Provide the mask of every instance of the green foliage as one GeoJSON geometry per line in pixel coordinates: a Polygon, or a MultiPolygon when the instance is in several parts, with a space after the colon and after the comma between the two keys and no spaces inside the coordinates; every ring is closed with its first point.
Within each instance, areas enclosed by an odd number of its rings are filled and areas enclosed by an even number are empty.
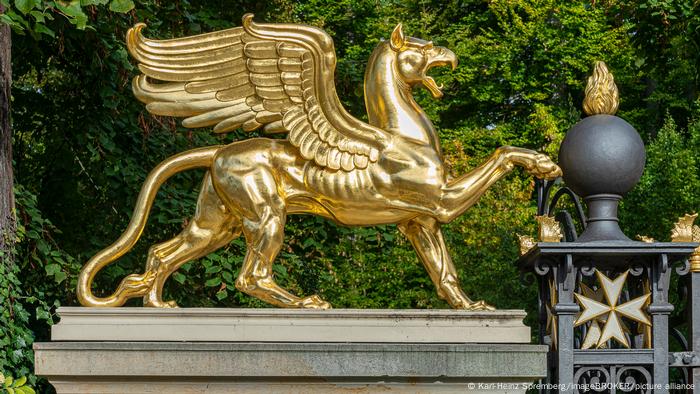
{"type": "MultiPolygon", "coordinates": [[[[304,23],[322,27],[333,37],[338,56],[336,83],[339,96],[351,113],[364,118],[363,89],[364,68],[370,52],[401,21],[408,35],[430,39],[455,51],[461,62],[455,71],[435,69],[433,76],[445,85],[445,99],[436,102],[425,91],[416,91],[417,100],[437,126],[452,176],[458,176],[477,166],[498,146],[509,144],[541,150],[555,156],[566,130],[579,119],[585,78],[593,61],[605,59],[616,78],[622,97],[620,115],[638,128],[648,145],[648,166],[640,185],[624,201],[621,215],[626,231],[667,239],[671,223],[683,213],[700,210],[700,114],[697,110],[700,14],[693,0],[497,1],[292,0],[217,2],[198,0],[86,0],[78,1],[0,0],[6,9],[0,20],[13,26],[13,144],[20,230],[14,265],[0,265],[0,371],[27,377],[34,387],[45,387],[31,373],[33,340],[47,340],[55,305],[75,305],[75,282],[81,265],[99,250],[112,243],[126,227],[138,193],[149,170],[166,157],[188,149],[251,137],[242,132],[218,137],[206,130],[186,130],[176,120],[149,115],[131,93],[129,84],[136,71],[123,44],[126,30],[138,22],[146,22],[148,36],[163,38],[190,35],[239,25],[244,12],[254,12],[258,21],[304,23]]],[[[298,295],[319,294],[337,307],[368,308],[445,308],[414,252],[395,226],[344,228],[317,217],[289,217],[285,243],[274,267],[276,280],[298,295]]],[[[512,262],[517,258],[517,234],[535,234],[533,180],[518,170],[490,190],[477,205],[443,230],[465,291],[475,299],[485,299],[501,308],[536,309],[535,288],[521,285],[512,262]]],[[[240,293],[234,285],[245,251],[245,240],[240,239],[206,257],[184,265],[166,285],[165,297],[185,306],[265,307],[264,303],[240,293]]],[[[177,235],[191,217],[203,172],[194,170],[174,177],[158,192],[147,228],[135,249],[97,276],[96,292],[108,295],[126,274],[142,271],[148,247],[177,235]]]]}
{"type": "MultiPolygon", "coordinates": [[[[52,237],[58,230],[38,211],[36,197],[19,184],[15,189],[17,212],[17,232],[13,259],[4,259],[0,267],[0,356],[0,373],[14,373],[24,376],[28,376],[31,384],[36,384],[36,377],[31,375],[33,359],[32,345],[36,338],[48,339],[48,326],[54,322],[53,310],[66,295],[74,291],[79,263],[58,247],[52,237]]],[[[15,392],[30,392],[26,391],[15,390],[15,392]]]]}
{"type": "Polygon", "coordinates": [[[28,33],[35,39],[41,39],[42,34],[56,39],[56,32],[50,26],[56,17],[63,18],[78,29],[83,30],[89,27],[88,22],[88,16],[85,12],[85,7],[104,5],[109,4],[109,9],[114,12],[125,13],[133,9],[134,5],[133,0],[73,0],[69,1],[21,0],[0,0],[5,11],[0,16],[0,21],[5,23],[12,27],[13,31],[18,34],[28,33]]]}
{"type": "Polygon", "coordinates": [[[672,227],[678,218],[686,214],[700,211],[700,134],[700,105],[698,105],[685,131],[679,127],[670,115],[656,137],[647,147],[647,161],[644,175],[636,188],[623,200],[621,216],[628,234],[638,234],[647,235],[660,240],[669,240],[672,227]]]}
{"type": "Polygon", "coordinates": [[[2,384],[1,388],[3,393],[12,394],[35,394],[34,389],[27,385],[27,378],[23,376],[14,380],[11,375],[6,377],[0,372],[0,383],[2,384]]]}

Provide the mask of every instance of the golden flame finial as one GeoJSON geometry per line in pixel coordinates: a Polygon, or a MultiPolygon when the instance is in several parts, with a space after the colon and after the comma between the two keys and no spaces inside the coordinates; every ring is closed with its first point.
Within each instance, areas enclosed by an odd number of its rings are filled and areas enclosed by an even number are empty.
{"type": "Polygon", "coordinates": [[[589,77],[585,91],[585,98],[583,102],[583,106],[584,112],[588,115],[608,114],[613,115],[617,112],[619,104],[619,98],[618,91],[613,75],[609,71],[605,63],[601,61],[597,61],[594,65],[593,74],[589,77]]]}

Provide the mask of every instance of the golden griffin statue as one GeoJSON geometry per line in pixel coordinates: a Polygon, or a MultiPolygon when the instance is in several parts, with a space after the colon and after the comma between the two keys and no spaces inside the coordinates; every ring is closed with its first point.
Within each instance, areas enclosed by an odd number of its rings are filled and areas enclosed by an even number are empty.
{"type": "Polygon", "coordinates": [[[415,86],[425,86],[436,99],[442,96],[441,87],[426,73],[434,66],[457,66],[456,54],[429,41],[405,36],[399,23],[388,41],[382,41],[372,53],[365,74],[364,91],[369,124],[354,117],[344,109],[337,96],[334,84],[336,58],[332,39],[319,28],[292,24],[258,24],[250,14],[244,16],[242,27],[171,40],[151,40],[142,36],[143,23],[128,31],[127,46],[142,73],[133,80],[133,93],[155,115],[184,117],[183,125],[190,128],[211,127],[217,133],[261,129],[266,133],[288,133],[288,139],[251,138],[226,145],[194,149],[166,159],[149,174],[140,193],[129,226],[117,241],[93,257],[84,267],[79,277],[78,296],[82,305],[99,307],[122,306],[128,298],[143,297],[145,307],[175,307],[174,301],[162,301],[162,288],[169,276],[183,264],[224,246],[242,234],[246,238],[247,252],[235,286],[239,290],[276,306],[300,308],[329,308],[330,304],[315,295],[299,298],[277,285],[271,268],[283,242],[286,217],[290,214],[315,214],[348,226],[396,224],[411,242],[437,289],[437,294],[456,309],[493,309],[482,301],[474,302],[462,291],[440,229],[471,207],[492,184],[519,165],[535,176],[549,179],[561,176],[560,168],[544,155],[525,149],[501,146],[482,165],[457,179],[449,180],[435,128],[411,95],[415,86]],[[150,248],[144,273],[128,275],[111,296],[100,298],[91,293],[92,282],[98,271],[130,250],[140,236],[159,186],[172,175],[192,168],[207,168],[194,217],[178,236],[150,248]]]}

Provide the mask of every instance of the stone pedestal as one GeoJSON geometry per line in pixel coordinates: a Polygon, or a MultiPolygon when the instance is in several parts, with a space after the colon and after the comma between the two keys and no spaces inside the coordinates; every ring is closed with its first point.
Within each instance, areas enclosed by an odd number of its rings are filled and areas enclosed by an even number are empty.
{"type": "Polygon", "coordinates": [[[38,375],[47,377],[59,393],[188,393],[271,392],[298,393],[319,392],[455,392],[524,393],[527,385],[546,375],[546,346],[530,345],[530,329],[523,325],[524,311],[471,312],[448,310],[341,310],[319,311],[268,309],[233,309],[59,308],[60,321],[52,330],[52,343],[35,343],[35,368],[38,375]]]}

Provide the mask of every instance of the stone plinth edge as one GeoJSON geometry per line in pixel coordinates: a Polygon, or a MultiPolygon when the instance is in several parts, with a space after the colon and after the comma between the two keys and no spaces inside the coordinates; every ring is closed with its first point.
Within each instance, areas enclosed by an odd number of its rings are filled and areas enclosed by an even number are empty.
{"type": "Polygon", "coordinates": [[[541,345],[497,344],[313,343],[201,343],[147,342],[53,342],[35,344],[35,370],[37,374],[48,378],[59,393],[152,393],[157,392],[182,393],[293,393],[420,392],[525,393],[526,385],[546,375],[546,347],[541,345]]]}
{"type": "Polygon", "coordinates": [[[521,310],[504,310],[484,312],[475,312],[455,310],[363,310],[343,309],[321,310],[257,309],[192,308],[163,309],[157,308],[100,308],[62,307],[57,310],[61,321],[52,327],[52,341],[146,341],[165,342],[169,341],[204,342],[290,342],[324,343],[337,342],[362,343],[530,343],[530,329],[522,323],[526,313],[521,310]]]}

